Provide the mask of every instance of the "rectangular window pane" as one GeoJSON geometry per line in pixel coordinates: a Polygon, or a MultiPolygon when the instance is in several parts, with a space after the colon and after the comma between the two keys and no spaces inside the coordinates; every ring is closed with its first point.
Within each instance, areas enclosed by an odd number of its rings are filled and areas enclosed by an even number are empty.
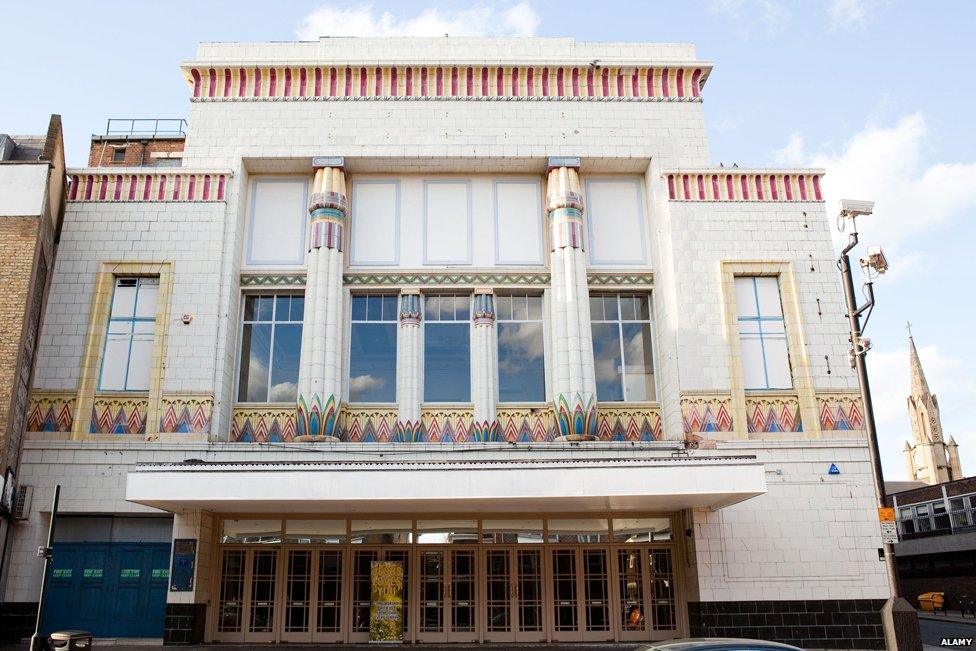
{"type": "Polygon", "coordinates": [[[127,365],[130,337],[125,335],[119,336],[109,334],[106,342],[102,366],[101,377],[99,385],[100,389],[109,391],[116,390],[120,391],[125,389],[125,376],[127,365]]]}
{"type": "Polygon", "coordinates": [[[754,277],[734,277],[738,316],[741,318],[752,318],[758,316],[754,281],[754,277]]]}
{"type": "Polygon", "coordinates": [[[759,305],[759,313],[763,318],[773,317],[771,318],[782,317],[782,308],[779,290],[778,277],[757,277],[755,279],[759,305]]]}
{"type": "Polygon", "coordinates": [[[366,320],[371,321],[378,321],[382,320],[382,296],[367,296],[367,309],[366,320]]]}
{"type": "Polygon", "coordinates": [[[740,352],[742,364],[744,388],[749,389],[763,389],[767,388],[761,341],[759,335],[743,334],[740,337],[740,352]]]}
{"type": "Polygon", "coordinates": [[[346,520],[285,520],[285,543],[314,544],[326,543],[331,544],[341,544],[345,542],[346,536],[346,520]]]}
{"type": "Polygon", "coordinates": [[[263,402],[267,400],[271,347],[271,324],[245,324],[243,328],[240,377],[238,400],[249,402],[263,402]]]}
{"type": "Polygon", "coordinates": [[[137,279],[131,279],[121,278],[116,280],[116,286],[114,290],[111,317],[131,318],[134,314],[137,285],[137,279]]]}
{"type": "Polygon", "coordinates": [[[367,296],[352,296],[352,320],[357,321],[362,321],[366,320],[367,308],[367,296]]]}
{"type": "Polygon", "coordinates": [[[477,535],[478,529],[477,520],[417,520],[417,543],[422,544],[461,544],[465,543],[472,544],[477,542],[477,535]]]}
{"type": "Polygon", "coordinates": [[[131,344],[128,373],[126,380],[126,389],[132,391],[148,391],[153,347],[153,338],[142,335],[133,337],[131,344]]]}
{"type": "Polygon", "coordinates": [[[350,542],[354,544],[377,544],[412,543],[412,520],[352,520],[350,524],[350,542]]]}
{"type": "Polygon", "coordinates": [[[500,402],[541,402],[545,400],[545,384],[544,353],[542,323],[538,321],[512,322],[498,321],[498,354],[499,398],[500,402]]]}
{"type": "Polygon", "coordinates": [[[156,310],[158,290],[158,279],[152,278],[141,278],[139,284],[135,314],[135,318],[143,318],[154,319],[156,315],[156,310]]]}
{"type": "Polygon", "coordinates": [[[221,538],[221,543],[281,543],[281,520],[224,520],[221,538]]]}
{"type": "Polygon", "coordinates": [[[290,313],[287,320],[301,323],[304,319],[304,296],[291,296],[290,313]]]}
{"type": "Polygon", "coordinates": [[[510,544],[517,543],[538,544],[543,542],[543,520],[521,519],[508,519],[504,520],[482,520],[482,542],[487,543],[510,544]]]}
{"type": "Polygon", "coordinates": [[[609,542],[609,528],[607,519],[560,519],[548,521],[548,543],[586,543],[609,542]]]}
{"type": "Polygon", "coordinates": [[[785,335],[764,335],[764,345],[769,388],[792,388],[792,380],[788,354],[787,343],[785,335]]]}
{"type": "Polygon", "coordinates": [[[298,324],[280,324],[275,326],[273,340],[272,368],[268,402],[294,402],[297,398],[297,386],[301,351],[302,325],[298,324]]]}
{"type": "Polygon", "coordinates": [[[671,540],[671,524],[669,518],[626,518],[622,519],[613,519],[614,542],[632,543],[653,542],[671,540]]]}
{"type": "Polygon", "coordinates": [[[349,400],[353,402],[382,402],[391,403],[396,401],[397,327],[397,323],[381,322],[375,323],[359,322],[352,324],[351,333],[349,400]]]}
{"type": "MultiPolygon", "coordinates": [[[[653,370],[650,323],[622,323],[624,351],[624,400],[629,401],[649,401],[655,399],[655,392],[653,370]]],[[[631,301],[630,306],[634,308],[636,314],[636,304],[631,301]]]]}
{"type": "Polygon", "coordinates": [[[622,367],[619,327],[618,323],[592,323],[592,334],[598,399],[602,401],[623,401],[621,366],[622,367]]]}
{"type": "Polygon", "coordinates": [[[470,331],[468,321],[457,323],[429,322],[424,325],[424,402],[470,402],[470,331]]]}

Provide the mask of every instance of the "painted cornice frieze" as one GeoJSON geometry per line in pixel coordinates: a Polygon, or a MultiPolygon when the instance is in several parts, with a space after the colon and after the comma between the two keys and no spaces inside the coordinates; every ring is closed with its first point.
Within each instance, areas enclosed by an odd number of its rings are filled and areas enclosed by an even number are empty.
{"type": "Polygon", "coordinates": [[[512,66],[460,65],[409,66],[369,65],[241,65],[190,63],[181,67],[192,94],[191,101],[203,102],[254,101],[344,101],[357,100],[444,101],[630,101],[659,102],[680,101],[701,102],[700,92],[712,67],[703,63],[626,67],[607,67],[559,65],[512,66]]]}
{"type": "Polygon", "coordinates": [[[820,182],[824,172],[816,169],[800,170],[753,170],[733,168],[712,168],[706,169],[667,171],[662,174],[667,181],[669,200],[678,202],[823,202],[820,182]]]}
{"type": "Polygon", "coordinates": [[[225,200],[227,181],[233,174],[228,171],[213,171],[209,170],[193,171],[178,169],[167,171],[141,169],[137,170],[124,170],[100,168],[68,170],[69,189],[67,201],[72,202],[221,202],[225,200]]]}

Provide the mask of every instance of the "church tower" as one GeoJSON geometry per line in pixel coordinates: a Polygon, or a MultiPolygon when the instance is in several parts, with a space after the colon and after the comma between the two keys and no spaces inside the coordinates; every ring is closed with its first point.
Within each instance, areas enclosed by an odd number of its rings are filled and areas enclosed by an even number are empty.
{"type": "Polygon", "coordinates": [[[930,391],[913,338],[909,334],[910,356],[911,393],[907,401],[909,414],[913,435],[912,442],[905,445],[904,452],[911,478],[932,485],[963,478],[957,444],[951,436],[948,443],[944,441],[937,397],[930,391]]]}

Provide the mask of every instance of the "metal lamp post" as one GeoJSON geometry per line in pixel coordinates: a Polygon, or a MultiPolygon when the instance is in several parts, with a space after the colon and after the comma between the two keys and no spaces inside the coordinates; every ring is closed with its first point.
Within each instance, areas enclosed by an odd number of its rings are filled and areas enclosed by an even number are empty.
{"type": "MultiPolygon", "coordinates": [[[[873,277],[885,273],[888,267],[887,262],[879,246],[869,248],[867,257],[861,259],[860,264],[867,277],[864,287],[866,302],[858,307],[849,254],[859,243],[855,217],[870,215],[873,211],[873,202],[853,201],[841,201],[841,214],[838,219],[839,226],[843,231],[844,220],[850,219],[853,231],[838,260],[838,267],[843,278],[851,345],[850,356],[859,381],[877,501],[879,508],[886,508],[886,493],[865,356],[870,349],[870,340],[864,338],[861,316],[866,313],[865,327],[875,303],[873,288],[873,277]]],[[[922,645],[916,609],[901,596],[893,546],[890,542],[884,542],[884,554],[888,581],[891,595],[881,610],[887,649],[900,651],[921,651],[922,645]]]]}

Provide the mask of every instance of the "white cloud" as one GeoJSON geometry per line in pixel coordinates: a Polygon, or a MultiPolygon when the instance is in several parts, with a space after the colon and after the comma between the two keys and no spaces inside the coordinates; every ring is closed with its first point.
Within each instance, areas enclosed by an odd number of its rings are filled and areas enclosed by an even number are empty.
{"type": "Polygon", "coordinates": [[[830,28],[836,30],[854,30],[863,29],[880,4],[879,0],[831,0],[827,12],[830,28]]]}
{"type": "Polygon", "coordinates": [[[805,164],[805,140],[802,133],[795,131],[790,133],[789,139],[786,146],[773,152],[773,159],[778,164],[789,166],[799,166],[805,164]]]}
{"type": "Polygon", "coordinates": [[[366,374],[357,376],[350,378],[350,393],[359,393],[383,387],[386,383],[385,379],[366,374]]]}
{"type": "MultiPolygon", "coordinates": [[[[812,153],[805,151],[803,135],[796,132],[790,134],[787,145],[771,154],[780,163],[824,168],[827,173],[823,182],[828,215],[837,215],[840,198],[875,200],[875,214],[858,222],[862,242],[866,244],[882,243],[889,252],[910,248],[913,238],[924,231],[941,226],[976,206],[976,163],[937,163],[926,166],[923,160],[923,149],[929,131],[923,113],[902,117],[893,127],[870,123],[847,142],[839,152],[823,151],[812,153]]],[[[928,256],[912,250],[900,250],[894,260],[903,273],[912,264],[928,264],[928,256]]],[[[834,232],[839,245],[847,237],[834,232]]]]}
{"type": "Polygon", "coordinates": [[[413,16],[397,15],[388,11],[376,12],[372,5],[365,4],[347,8],[341,8],[329,4],[321,5],[306,16],[295,32],[299,39],[314,40],[321,36],[443,36],[447,34],[454,36],[533,36],[542,20],[529,3],[524,0],[515,4],[493,2],[476,4],[468,8],[458,9],[430,7],[413,16]]]}
{"type": "MultiPolygon", "coordinates": [[[[907,477],[907,470],[902,453],[904,442],[911,439],[911,429],[907,408],[907,398],[910,392],[909,352],[907,345],[893,350],[874,349],[867,357],[872,387],[872,396],[880,444],[887,478],[894,479],[907,477]]],[[[968,370],[964,360],[943,352],[939,346],[929,345],[918,349],[930,389],[938,398],[943,421],[943,431],[946,441],[951,435],[958,441],[964,471],[972,474],[976,465],[976,432],[955,431],[946,426],[948,414],[966,413],[976,391],[976,381],[968,370]]]]}
{"type": "Polygon", "coordinates": [[[785,4],[782,0],[711,0],[708,9],[711,14],[725,21],[727,26],[733,30],[740,39],[748,40],[757,34],[766,38],[772,37],[784,31],[790,20],[790,13],[785,4]]]}

